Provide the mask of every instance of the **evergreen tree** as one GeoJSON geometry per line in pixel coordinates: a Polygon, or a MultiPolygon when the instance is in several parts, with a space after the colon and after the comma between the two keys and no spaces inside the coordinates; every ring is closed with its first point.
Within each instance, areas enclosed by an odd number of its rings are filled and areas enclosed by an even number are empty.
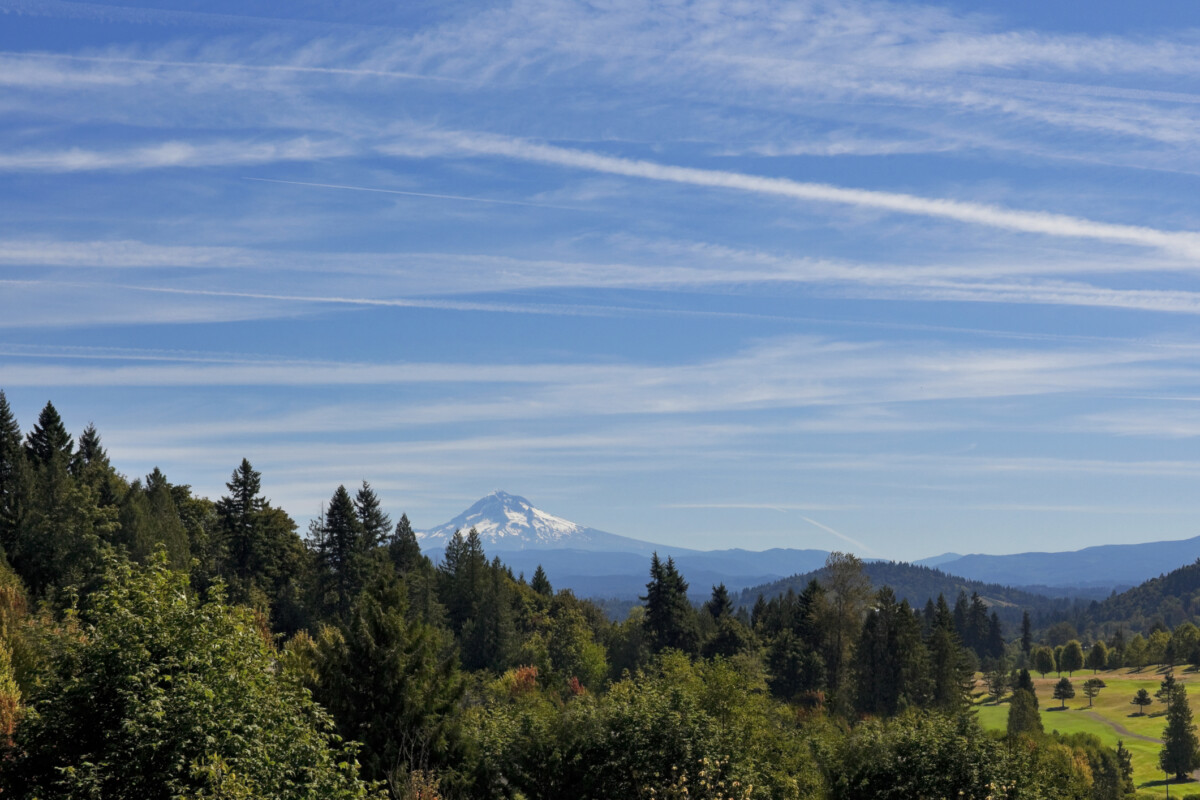
{"type": "Polygon", "coordinates": [[[553,596],[553,588],[541,564],[538,564],[531,582],[530,586],[534,592],[541,596],[549,598],[553,596]]]}
{"type": "Polygon", "coordinates": [[[1094,673],[1102,669],[1106,669],[1109,657],[1107,645],[1102,641],[1098,639],[1093,645],[1088,654],[1086,661],[1086,666],[1093,669],[1094,673]]]}
{"type": "Polygon", "coordinates": [[[833,693],[834,707],[842,712],[851,710],[849,684],[852,648],[859,634],[868,599],[871,595],[871,584],[863,569],[862,561],[852,554],[833,552],[826,558],[825,567],[828,601],[825,606],[824,625],[826,632],[826,663],[830,689],[833,693]]]}
{"type": "Polygon", "coordinates": [[[1031,619],[1028,610],[1023,612],[1022,623],[1022,629],[1020,642],[1022,651],[1028,659],[1031,653],[1033,640],[1031,619]]]}
{"type": "Polygon", "coordinates": [[[1033,704],[1036,709],[1038,706],[1038,701],[1035,688],[1028,670],[1023,668],[1019,670],[1017,678],[1013,685],[1014,691],[1019,690],[1024,690],[1028,692],[1033,699],[1033,704]]]}
{"type": "Polygon", "coordinates": [[[79,438],[78,446],[71,460],[71,467],[73,475],[78,479],[88,467],[108,468],[110,465],[106,451],[101,442],[101,438],[94,424],[90,423],[79,438]]]}
{"type": "Polygon", "coordinates": [[[720,620],[723,616],[727,616],[733,614],[733,607],[727,590],[723,582],[718,585],[713,587],[711,599],[705,604],[705,608],[714,620],[720,620]]]}
{"type": "Polygon", "coordinates": [[[4,393],[0,390],[0,543],[8,557],[12,557],[16,542],[18,524],[28,489],[26,460],[22,443],[21,430],[4,393]]]}
{"type": "Polygon", "coordinates": [[[905,707],[924,703],[927,695],[927,658],[924,644],[921,640],[920,625],[907,603],[897,604],[892,589],[885,587],[876,594],[875,607],[867,613],[856,652],[857,680],[856,704],[861,712],[890,716],[905,707]]]}
{"type": "Polygon", "coordinates": [[[418,566],[424,559],[417,541],[415,533],[406,514],[402,514],[388,542],[388,554],[398,574],[405,575],[418,566]]]}
{"type": "Polygon", "coordinates": [[[24,447],[28,460],[36,466],[43,467],[56,457],[61,458],[64,466],[70,465],[74,444],[72,438],[67,431],[60,416],[52,403],[48,402],[40,414],[37,423],[27,436],[24,447]]]}
{"type": "Polygon", "coordinates": [[[1130,703],[1139,707],[1139,715],[1145,715],[1145,708],[1153,704],[1153,699],[1145,688],[1141,688],[1136,693],[1130,703]]]}
{"type": "Polygon", "coordinates": [[[1010,738],[1021,734],[1037,736],[1042,734],[1044,730],[1037,704],[1036,698],[1032,692],[1019,688],[1012,693],[1007,720],[1007,733],[1010,738]]]}
{"type": "Polygon", "coordinates": [[[1005,644],[1002,625],[997,613],[993,611],[989,617],[984,647],[987,657],[998,660],[1003,659],[1005,654],[1005,644]]]}
{"type": "Polygon", "coordinates": [[[647,586],[647,595],[642,597],[646,610],[645,624],[652,651],[657,652],[667,649],[676,649],[688,654],[698,651],[699,635],[695,613],[687,597],[688,585],[678,571],[671,556],[664,564],[654,552],[650,568],[651,579],[647,586]]]}
{"type": "Polygon", "coordinates": [[[405,796],[398,790],[413,772],[454,765],[462,746],[458,704],[465,687],[452,650],[448,651],[437,630],[407,614],[407,591],[402,583],[380,579],[357,597],[346,622],[339,628],[325,628],[316,644],[316,699],[333,714],[342,737],[363,743],[359,757],[368,778],[385,781],[396,797],[405,796]]]}
{"type": "Polygon", "coordinates": [[[391,522],[389,517],[383,512],[380,500],[367,481],[363,481],[362,487],[357,492],[354,504],[362,531],[362,537],[361,550],[366,551],[371,551],[385,543],[391,530],[391,522]]]}
{"type": "Polygon", "coordinates": [[[1096,678],[1092,678],[1085,681],[1083,688],[1084,693],[1089,701],[1089,708],[1091,708],[1093,700],[1106,685],[1103,680],[1096,678]]]}
{"type": "Polygon", "coordinates": [[[1071,681],[1068,677],[1062,677],[1055,686],[1053,694],[1054,699],[1059,699],[1062,703],[1061,708],[1065,709],[1065,700],[1073,698],[1076,694],[1071,681]]]}
{"type": "Polygon", "coordinates": [[[1167,724],[1163,734],[1163,745],[1159,759],[1160,768],[1166,773],[1173,773],[1177,780],[1183,780],[1195,769],[1200,766],[1200,741],[1197,737],[1191,709],[1183,686],[1178,684],[1177,691],[1171,690],[1172,697],[1167,712],[1167,724]]]}
{"type": "Polygon", "coordinates": [[[1180,687],[1172,671],[1168,668],[1158,690],[1155,694],[1155,698],[1164,703],[1168,712],[1169,712],[1173,701],[1177,695],[1180,687]]]}
{"type": "Polygon", "coordinates": [[[363,586],[367,570],[365,563],[368,556],[366,534],[356,508],[343,484],[335,490],[325,512],[316,549],[317,560],[321,567],[325,586],[323,603],[343,617],[349,612],[351,603],[363,586]]]}
{"type": "Polygon", "coordinates": [[[266,506],[265,499],[260,496],[261,482],[261,473],[255,470],[247,459],[243,459],[226,484],[229,494],[217,501],[216,508],[223,534],[222,563],[217,567],[223,576],[236,579],[235,595],[245,595],[245,589],[251,581],[261,545],[257,524],[259,514],[266,506]]]}
{"type": "Polygon", "coordinates": [[[516,642],[516,633],[513,606],[514,581],[497,558],[491,565],[486,565],[482,576],[481,593],[472,610],[472,616],[464,623],[461,634],[461,651],[463,667],[470,670],[489,669],[500,672],[512,665],[516,642]]]}

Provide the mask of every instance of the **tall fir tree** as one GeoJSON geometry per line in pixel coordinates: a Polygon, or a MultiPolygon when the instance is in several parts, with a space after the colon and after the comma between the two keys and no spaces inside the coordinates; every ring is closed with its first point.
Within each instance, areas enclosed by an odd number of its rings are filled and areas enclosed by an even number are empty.
{"type": "Polygon", "coordinates": [[[553,596],[553,588],[541,564],[538,564],[530,584],[530,588],[540,596],[548,598],[553,596]]]}
{"type": "Polygon", "coordinates": [[[646,608],[645,624],[652,649],[657,652],[667,649],[673,649],[688,653],[696,653],[699,643],[699,633],[694,611],[687,597],[688,584],[679,573],[671,556],[664,564],[654,552],[650,568],[651,579],[647,585],[647,595],[641,598],[646,608]]]}
{"type": "Polygon", "coordinates": [[[398,574],[404,575],[417,567],[424,559],[416,535],[406,514],[402,514],[393,531],[387,545],[389,558],[392,562],[398,574]]]}
{"type": "Polygon", "coordinates": [[[37,422],[26,438],[24,447],[27,457],[31,463],[38,467],[43,467],[56,457],[61,458],[65,467],[70,464],[74,447],[73,439],[67,431],[59,414],[51,402],[47,402],[40,414],[37,422]]]}
{"type": "Polygon", "coordinates": [[[1200,741],[1197,736],[1192,713],[1183,685],[1174,683],[1169,692],[1170,700],[1167,712],[1167,724],[1163,734],[1163,744],[1159,759],[1160,768],[1166,773],[1175,775],[1177,780],[1183,780],[1200,765],[1200,741]]]}
{"type": "Polygon", "coordinates": [[[1020,642],[1022,651],[1028,660],[1031,653],[1033,640],[1031,619],[1028,610],[1024,610],[1022,620],[1022,629],[1020,642]]]}
{"type": "Polygon", "coordinates": [[[723,582],[713,587],[711,599],[705,604],[705,609],[714,620],[718,620],[733,613],[733,608],[728,591],[723,582]]]}
{"type": "Polygon", "coordinates": [[[20,427],[4,393],[0,389],[0,545],[11,560],[16,542],[18,524],[28,489],[28,474],[20,427]]]}
{"type": "Polygon", "coordinates": [[[883,587],[876,595],[874,606],[867,614],[855,653],[857,678],[856,705],[864,713],[890,716],[907,707],[924,704],[927,694],[928,672],[926,649],[921,639],[920,623],[906,602],[898,605],[891,587],[883,587]]]}
{"type": "Polygon", "coordinates": [[[363,541],[362,545],[365,550],[373,550],[386,542],[391,529],[391,522],[387,514],[383,512],[380,500],[367,481],[363,481],[362,486],[356,494],[354,505],[362,528],[363,541]]]}
{"type": "Polygon", "coordinates": [[[369,554],[366,548],[366,533],[354,503],[344,485],[339,485],[326,508],[316,548],[317,559],[322,569],[323,604],[343,618],[349,613],[351,604],[363,586],[366,575],[366,560],[369,554]]]}
{"type": "MultiPolygon", "coordinates": [[[[265,499],[260,496],[261,482],[261,473],[255,470],[247,459],[243,458],[226,485],[229,493],[217,502],[216,509],[223,535],[223,561],[228,570],[226,577],[233,577],[243,587],[250,583],[261,545],[256,523],[258,515],[266,506],[265,499]]],[[[223,574],[227,571],[218,567],[223,574]]]]}

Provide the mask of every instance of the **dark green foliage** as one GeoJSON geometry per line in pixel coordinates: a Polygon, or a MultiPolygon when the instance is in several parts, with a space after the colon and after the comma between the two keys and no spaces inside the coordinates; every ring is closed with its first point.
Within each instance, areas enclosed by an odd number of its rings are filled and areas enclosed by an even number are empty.
{"type": "Polygon", "coordinates": [[[1138,706],[1138,713],[1145,714],[1145,708],[1153,704],[1153,699],[1145,688],[1141,688],[1136,693],[1130,703],[1138,706]]]}
{"type": "Polygon", "coordinates": [[[230,493],[215,503],[216,527],[206,547],[213,571],[200,581],[205,587],[215,578],[227,583],[230,598],[235,602],[250,605],[264,612],[271,608],[274,622],[280,630],[294,630],[305,616],[300,607],[300,582],[308,572],[308,557],[293,520],[281,509],[273,507],[261,494],[261,475],[244,458],[226,485],[230,493]]]}
{"type": "Polygon", "coordinates": [[[416,568],[424,561],[429,561],[422,555],[414,532],[406,514],[402,514],[387,544],[388,555],[398,574],[404,575],[416,568]]]}
{"type": "Polygon", "coordinates": [[[1062,701],[1061,708],[1065,708],[1065,700],[1073,698],[1076,694],[1071,680],[1067,677],[1063,677],[1056,683],[1053,693],[1053,698],[1062,701]]]}
{"type": "Polygon", "coordinates": [[[1020,689],[1028,691],[1033,698],[1035,709],[1038,705],[1036,691],[1029,672],[1027,669],[1022,669],[1017,673],[1017,677],[1013,684],[1014,691],[1020,689]]]}
{"type": "Polygon", "coordinates": [[[734,616],[726,614],[720,617],[716,622],[716,630],[705,642],[702,648],[702,653],[706,658],[723,657],[727,658],[751,650],[755,645],[752,632],[739,620],[734,616]]]}
{"type": "Polygon", "coordinates": [[[205,776],[194,768],[219,758],[237,772],[256,796],[286,798],[347,798],[367,796],[347,756],[329,734],[329,719],[300,686],[280,671],[269,647],[247,613],[227,607],[217,599],[202,604],[188,595],[186,577],[169,571],[162,557],[143,570],[110,560],[103,587],[92,595],[80,615],[80,635],[68,637],[34,698],[34,711],[17,728],[17,749],[0,777],[6,793],[19,797],[167,799],[205,788],[205,776]]]}
{"type": "Polygon", "coordinates": [[[363,744],[360,759],[367,777],[386,781],[396,795],[412,771],[451,766],[463,757],[458,704],[465,687],[452,652],[448,655],[440,634],[427,624],[407,618],[407,591],[401,583],[380,580],[358,596],[344,626],[326,630],[316,644],[316,698],[334,715],[340,735],[363,744]]]}
{"type": "Polygon", "coordinates": [[[1092,701],[1106,685],[1103,680],[1096,678],[1092,678],[1085,681],[1083,688],[1084,693],[1089,701],[1089,709],[1092,705],[1092,701]]]}
{"type": "Polygon", "coordinates": [[[24,445],[26,456],[30,463],[36,467],[44,467],[54,460],[60,458],[64,467],[71,463],[74,445],[72,438],[67,431],[60,416],[52,403],[48,402],[40,413],[37,423],[27,436],[24,445]]]}
{"type": "Polygon", "coordinates": [[[687,653],[698,652],[699,636],[695,612],[687,598],[688,585],[675,567],[673,559],[669,557],[665,563],[661,562],[655,552],[652,558],[650,571],[651,579],[647,586],[647,595],[641,598],[645,604],[646,610],[645,623],[649,642],[653,653],[672,648],[687,653]]]}
{"type": "Polygon", "coordinates": [[[28,487],[28,473],[20,428],[3,391],[0,391],[0,545],[11,558],[15,548],[19,519],[27,497],[28,487]]]}
{"type": "Polygon", "coordinates": [[[372,552],[386,541],[391,531],[391,522],[389,517],[383,512],[380,500],[365,480],[355,496],[354,507],[361,527],[363,540],[361,548],[364,552],[372,552]]]}
{"type": "Polygon", "coordinates": [[[1097,640],[1093,645],[1086,658],[1085,667],[1093,669],[1094,672],[1107,668],[1109,658],[1108,649],[1106,645],[1103,641],[1097,640]]]}
{"type": "Polygon", "coordinates": [[[830,797],[834,800],[910,800],[914,798],[963,798],[967,800],[984,800],[995,796],[997,786],[1010,786],[1016,778],[1006,750],[994,739],[986,735],[971,718],[933,715],[908,715],[891,721],[869,721],[852,730],[825,759],[824,768],[830,776],[830,797]]]}
{"type": "Polygon", "coordinates": [[[1056,671],[1057,666],[1055,662],[1054,651],[1049,647],[1043,646],[1034,651],[1033,658],[1033,663],[1035,670],[1039,672],[1044,678],[1048,673],[1056,671]]]}
{"type": "Polygon", "coordinates": [[[551,597],[553,594],[553,588],[542,566],[539,564],[530,583],[531,590],[544,597],[551,597]]]}
{"type": "Polygon", "coordinates": [[[1028,610],[1024,610],[1022,615],[1020,644],[1022,652],[1028,657],[1031,655],[1033,639],[1031,618],[1028,610]]]}
{"type": "Polygon", "coordinates": [[[720,620],[723,616],[727,616],[733,614],[733,608],[728,591],[723,582],[718,585],[713,587],[711,598],[705,605],[705,609],[714,620],[720,620]]]}
{"type": "Polygon", "coordinates": [[[323,587],[322,604],[336,615],[346,616],[353,599],[364,586],[372,550],[365,530],[354,503],[344,486],[339,486],[335,491],[325,511],[322,523],[318,529],[314,548],[323,587]]]}
{"type": "Polygon", "coordinates": [[[1007,720],[1007,734],[1011,737],[1022,735],[1040,736],[1044,731],[1035,694],[1027,689],[1017,688],[1013,692],[1010,702],[1007,720]]]}
{"type": "Polygon", "coordinates": [[[1085,664],[1085,660],[1081,644],[1078,640],[1071,640],[1064,645],[1061,657],[1057,659],[1057,664],[1059,671],[1067,671],[1069,675],[1073,676],[1073,672],[1083,669],[1085,664]]]}
{"type": "Polygon", "coordinates": [[[1164,772],[1175,775],[1176,779],[1181,780],[1200,765],[1200,741],[1197,737],[1191,709],[1183,686],[1175,683],[1171,689],[1167,713],[1167,724],[1163,734],[1163,747],[1160,753],[1159,764],[1164,772]]]}
{"type": "MultiPolygon", "coordinates": [[[[1060,598],[1053,599],[1044,595],[1000,585],[978,582],[947,574],[936,569],[899,562],[866,562],[861,567],[875,590],[885,585],[892,588],[898,601],[907,599],[914,608],[924,608],[927,602],[935,599],[940,594],[954,599],[961,592],[967,594],[968,602],[971,594],[978,594],[991,611],[995,611],[1003,624],[1014,630],[1020,625],[1024,612],[1029,610],[1036,618],[1066,613],[1074,608],[1074,601],[1060,598]]],[[[798,593],[813,579],[827,583],[827,571],[822,569],[742,590],[734,605],[750,607],[760,593],[767,599],[784,594],[790,589],[798,593]]]]}
{"type": "Polygon", "coordinates": [[[893,715],[906,707],[924,705],[930,693],[928,670],[928,658],[921,636],[920,624],[906,602],[897,604],[891,590],[885,587],[876,594],[875,607],[867,613],[856,651],[856,670],[858,677],[856,700],[859,711],[876,715],[893,715]]]}

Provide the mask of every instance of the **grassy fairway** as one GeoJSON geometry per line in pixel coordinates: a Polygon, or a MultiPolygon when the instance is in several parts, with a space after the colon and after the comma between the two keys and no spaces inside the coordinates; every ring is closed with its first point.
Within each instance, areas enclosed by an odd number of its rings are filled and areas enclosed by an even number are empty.
{"type": "MultiPolygon", "coordinates": [[[[1072,679],[1077,697],[1066,702],[1066,710],[1059,710],[1062,702],[1053,700],[1053,689],[1059,677],[1051,673],[1044,679],[1033,674],[1044,728],[1066,733],[1084,732],[1093,734],[1114,748],[1120,739],[1132,755],[1135,783],[1139,788],[1139,797],[1165,797],[1165,789],[1161,784],[1163,775],[1158,768],[1159,741],[1146,741],[1133,735],[1160,740],[1166,723],[1164,706],[1157,701],[1147,708],[1144,716],[1135,716],[1140,709],[1130,702],[1139,688],[1144,688],[1153,696],[1159,687],[1163,675],[1154,668],[1146,668],[1139,673],[1127,670],[1105,671],[1097,674],[1107,685],[1094,700],[1091,709],[1082,691],[1084,681],[1093,676],[1090,671],[1078,671],[1072,679]]],[[[982,702],[974,707],[984,728],[1004,730],[1007,725],[1008,702],[1003,700],[998,706],[982,702]]],[[[1176,678],[1188,688],[1189,700],[1200,718],[1200,674],[1176,670],[1176,678]]],[[[1171,798],[1180,798],[1187,794],[1200,792],[1200,783],[1171,785],[1171,798]]]]}

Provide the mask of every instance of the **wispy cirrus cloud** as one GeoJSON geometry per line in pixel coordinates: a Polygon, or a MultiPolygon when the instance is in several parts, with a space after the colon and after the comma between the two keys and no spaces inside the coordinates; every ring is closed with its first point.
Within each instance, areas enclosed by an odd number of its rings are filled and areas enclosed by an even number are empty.
{"type": "Polygon", "coordinates": [[[283,161],[308,161],[320,158],[333,158],[350,154],[354,150],[343,143],[299,137],[290,140],[271,142],[249,140],[239,141],[193,142],[177,140],[137,147],[105,150],[75,147],[62,150],[27,150],[0,154],[0,171],[62,173],[105,170],[130,171],[151,169],[259,164],[283,161]]]}

